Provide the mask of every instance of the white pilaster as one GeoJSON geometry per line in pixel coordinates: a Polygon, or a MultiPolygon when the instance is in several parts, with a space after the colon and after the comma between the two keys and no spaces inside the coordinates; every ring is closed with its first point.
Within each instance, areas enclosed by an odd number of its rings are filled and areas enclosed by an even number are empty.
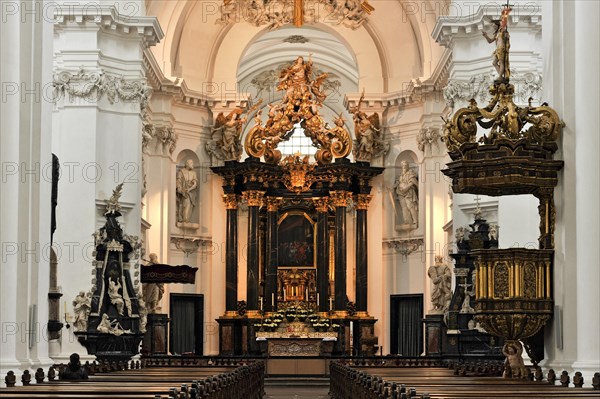
{"type": "MultiPolygon", "coordinates": [[[[105,5],[90,1],[73,5],[68,2],[61,3],[57,10],[54,31],[54,64],[55,80],[58,84],[55,111],[53,117],[53,148],[61,164],[62,175],[59,184],[59,204],[57,210],[56,244],[62,250],[58,260],[59,280],[69,312],[73,313],[71,303],[77,291],[91,289],[93,240],[91,234],[104,224],[105,201],[119,183],[124,183],[121,201],[123,205],[121,224],[126,234],[140,236],[142,174],[141,170],[142,130],[141,109],[146,106],[150,92],[146,84],[143,51],[161,39],[163,35],[156,18],[143,16],[143,2],[138,0],[131,2],[116,2],[105,5]]],[[[71,331],[63,335],[61,357],[66,358],[72,352],[85,353],[71,331]]]]}
{"type": "Polygon", "coordinates": [[[10,368],[20,377],[20,370],[50,365],[46,328],[48,312],[50,221],[51,154],[50,145],[50,105],[45,96],[47,87],[51,85],[50,81],[52,42],[51,25],[48,20],[40,17],[48,4],[39,0],[26,3],[4,2],[0,3],[2,19],[0,26],[0,115],[0,154],[2,189],[0,204],[0,254],[2,266],[0,272],[0,290],[1,306],[0,319],[2,342],[0,346],[0,374],[4,375],[10,368]]]}
{"type": "Polygon", "coordinates": [[[600,62],[598,49],[600,45],[600,31],[597,20],[600,15],[600,2],[575,1],[575,57],[570,61],[575,63],[575,89],[577,101],[574,108],[575,114],[575,134],[571,137],[576,138],[576,178],[577,196],[571,199],[576,201],[577,274],[577,359],[573,364],[574,371],[581,371],[588,385],[594,373],[600,371],[600,312],[597,311],[600,305],[600,270],[598,263],[600,256],[600,247],[597,242],[600,235],[600,164],[598,156],[600,152],[600,142],[598,132],[598,110],[600,110],[600,81],[599,76],[600,62]]]}

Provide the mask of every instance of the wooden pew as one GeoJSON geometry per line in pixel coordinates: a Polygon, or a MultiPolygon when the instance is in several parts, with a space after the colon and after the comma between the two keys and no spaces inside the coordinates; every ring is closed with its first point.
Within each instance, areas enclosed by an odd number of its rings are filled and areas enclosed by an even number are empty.
{"type": "Polygon", "coordinates": [[[519,379],[506,379],[499,377],[457,377],[452,370],[440,368],[420,368],[368,367],[362,368],[332,363],[331,370],[331,394],[333,399],[366,399],[405,398],[484,399],[502,398],[521,399],[561,399],[574,398],[579,399],[600,398],[600,392],[589,388],[567,388],[542,382],[536,382],[519,379]]]}
{"type": "Polygon", "coordinates": [[[42,382],[32,385],[26,385],[22,387],[13,387],[2,391],[2,398],[12,398],[16,399],[27,398],[59,398],[63,399],[76,398],[88,399],[105,398],[112,398],[135,399],[139,398],[214,399],[258,399],[264,395],[264,377],[265,367],[264,362],[260,361],[236,367],[176,367],[154,368],[118,371],[112,373],[91,375],[89,380],[70,381],[42,382]],[[178,387],[172,387],[175,383],[186,382],[178,387]]]}

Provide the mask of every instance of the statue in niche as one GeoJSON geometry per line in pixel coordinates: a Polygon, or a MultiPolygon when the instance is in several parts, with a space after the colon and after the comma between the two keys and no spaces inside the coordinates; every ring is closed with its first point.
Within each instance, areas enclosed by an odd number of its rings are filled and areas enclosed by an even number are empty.
{"type": "Polygon", "coordinates": [[[243,150],[240,140],[243,126],[247,119],[240,116],[245,112],[240,108],[236,108],[226,116],[224,116],[223,112],[219,113],[212,131],[213,135],[218,134],[222,136],[217,140],[216,145],[220,158],[226,161],[230,161],[232,160],[239,161],[243,150]]]}
{"type": "Polygon", "coordinates": [[[496,43],[496,48],[493,54],[493,64],[498,74],[498,80],[508,79],[510,76],[509,61],[510,39],[510,35],[507,29],[508,15],[512,10],[509,6],[503,9],[500,20],[493,20],[492,22],[495,28],[491,37],[487,32],[483,31],[483,35],[489,43],[496,43]]]}
{"type": "Polygon", "coordinates": [[[190,223],[193,210],[196,204],[195,193],[198,187],[197,175],[194,169],[194,164],[193,160],[189,159],[185,163],[185,167],[180,169],[177,175],[176,182],[177,202],[176,200],[177,216],[177,223],[190,223]]]}
{"type": "Polygon", "coordinates": [[[419,204],[418,197],[418,178],[415,172],[410,169],[407,161],[402,161],[400,166],[401,168],[400,174],[395,183],[394,187],[398,201],[399,201],[402,214],[402,224],[414,229],[418,227],[418,208],[419,204]]]}
{"type": "Polygon", "coordinates": [[[122,296],[119,292],[121,288],[121,284],[117,280],[109,279],[108,293],[110,301],[117,308],[117,312],[120,316],[124,316],[124,311],[125,303],[122,296]]]}
{"type": "MultiPolygon", "coordinates": [[[[164,284],[150,283],[143,283],[142,287],[144,304],[145,302],[146,312],[149,314],[153,314],[157,313],[161,310],[160,305],[164,292],[164,284]]],[[[150,259],[148,265],[158,264],[157,256],[154,252],[149,255],[150,259]]]]}
{"type": "Polygon", "coordinates": [[[75,331],[86,331],[88,318],[91,310],[91,303],[90,298],[86,295],[84,291],[80,291],[76,297],[73,302],[75,317],[73,324],[75,331]]]}
{"type": "Polygon", "coordinates": [[[375,157],[379,155],[385,150],[385,146],[381,136],[381,130],[379,116],[376,112],[369,116],[363,111],[361,111],[361,104],[364,98],[364,92],[360,98],[357,106],[353,113],[353,118],[355,126],[355,134],[356,138],[354,148],[354,156],[356,161],[365,162],[369,162],[375,157]]]}
{"type": "Polygon", "coordinates": [[[451,287],[451,270],[444,262],[442,256],[435,256],[435,264],[429,267],[428,274],[433,284],[433,289],[431,295],[432,311],[436,313],[442,313],[447,310],[452,296],[451,287]]]}

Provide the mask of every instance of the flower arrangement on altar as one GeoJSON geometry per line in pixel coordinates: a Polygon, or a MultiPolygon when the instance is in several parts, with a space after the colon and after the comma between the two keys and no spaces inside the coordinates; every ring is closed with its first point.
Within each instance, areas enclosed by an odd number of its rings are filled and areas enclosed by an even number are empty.
{"type": "Polygon", "coordinates": [[[278,328],[279,322],[276,322],[274,319],[270,318],[266,318],[261,320],[261,321],[254,324],[254,327],[261,330],[266,331],[276,331],[274,330],[278,328]]]}

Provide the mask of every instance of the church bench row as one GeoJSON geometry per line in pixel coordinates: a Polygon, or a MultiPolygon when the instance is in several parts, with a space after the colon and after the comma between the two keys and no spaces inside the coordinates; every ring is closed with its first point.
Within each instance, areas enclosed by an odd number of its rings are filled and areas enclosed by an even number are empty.
{"type": "Polygon", "coordinates": [[[59,398],[63,399],[76,398],[88,399],[109,398],[125,398],[130,399],[159,397],[168,395],[172,397],[181,395],[181,391],[191,392],[194,387],[196,392],[204,392],[213,396],[202,396],[208,398],[222,398],[232,399],[238,397],[244,399],[248,396],[240,396],[240,392],[245,392],[249,389],[254,392],[262,392],[264,388],[264,366],[261,362],[249,366],[234,368],[217,367],[213,368],[169,368],[120,371],[109,374],[92,375],[88,381],[55,381],[6,389],[2,389],[2,397],[15,399],[26,398],[59,398]],[[171,388],[180,382],[186,383],[180,388],[171,388]]]}
{"type": "Polygon", "coordinates": [[[435,368],[430,369],[384,368],[355,369],[339,363],[331,363],[331,398],[336,399],[361,399],[410,398],[479,399],[505,398],[518,399],[561,399],[572,398],[583,399],[600,397],[600,393],[590,388],[567,388],[546,383],[515,379],[510,379],[483,377],[456,377],[451,370],[435,368]]]}

